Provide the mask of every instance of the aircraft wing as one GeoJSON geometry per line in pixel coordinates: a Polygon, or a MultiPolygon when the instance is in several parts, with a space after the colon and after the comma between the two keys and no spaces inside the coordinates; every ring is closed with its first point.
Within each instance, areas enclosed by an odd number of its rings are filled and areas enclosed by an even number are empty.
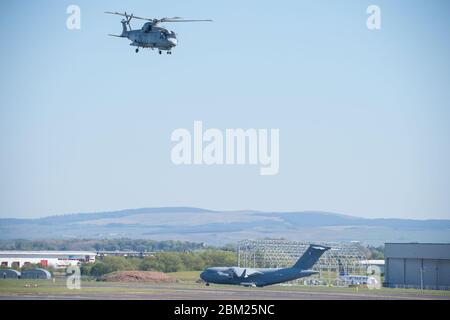
{"type": "Polygon", "coordinates": [[[231,270],[235,275],[236,277],[240,277],[245,278],[258,274],[263,274],[262,272],[255,269],[245,268],[233,267],[235,268],[231,268],[231,270]]]}

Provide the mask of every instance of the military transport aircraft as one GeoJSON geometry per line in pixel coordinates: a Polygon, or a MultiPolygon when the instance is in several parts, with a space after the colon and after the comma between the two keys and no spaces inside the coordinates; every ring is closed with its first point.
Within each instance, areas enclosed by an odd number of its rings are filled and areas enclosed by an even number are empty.
{"type": "Polygon", "coordinates": [[[215,267],[207,269],[200,274],[201,279],[205,281],[207,286],[211,283],[218,284],[240,285],[248,287],[261,287],[293,280],[319,273],[311,269],[313,266],[326,251],[330,249],[330,247],[319,245],[310,245],[306,251],[291,268],[275,268],[255,269],[235,267],[215,267]]]}

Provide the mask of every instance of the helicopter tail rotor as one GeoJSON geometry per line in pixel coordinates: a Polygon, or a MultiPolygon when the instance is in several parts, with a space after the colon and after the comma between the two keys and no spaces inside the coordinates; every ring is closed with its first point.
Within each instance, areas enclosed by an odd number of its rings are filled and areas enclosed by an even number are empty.
{"type": "Polygon", "coordinates": [[[107,11],[104,13],[109,14],[117,15],[125,17],[126,18],[121,21],[122,23],[122,24],[126,26],[126,30],[124,31],[132,31],[132,29],[130,23],[133,18],[135,18],[133,14],[127,14],[127,12],[121,13],[117,12],[113,12],[107,11]]]}
{"type": "Polygon", "coordinates": [[[129,31],[133,30],[131,28],[131,27],[130,23],[133,18],[133,14],[129,15],[128,16],[127,12],[125,12],[124,15],[126,18],[126,23],[128,27],[129,31]]]}

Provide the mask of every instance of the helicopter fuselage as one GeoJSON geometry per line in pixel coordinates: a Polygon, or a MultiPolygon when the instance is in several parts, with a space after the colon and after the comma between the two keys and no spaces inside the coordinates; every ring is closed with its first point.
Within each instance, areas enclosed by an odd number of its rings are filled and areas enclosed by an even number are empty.
{"type": "Polygon", "coordinates": [[[131,46],[146,48],[155,48],[161,50],[170,50],[177,45],[177,39],[175,33],[166,29],[157,27],[153,27],[153,30],[149,31],[139,30],[132,30],[124,32],[122,36],[127,38],[132,41],[131,46]]]}

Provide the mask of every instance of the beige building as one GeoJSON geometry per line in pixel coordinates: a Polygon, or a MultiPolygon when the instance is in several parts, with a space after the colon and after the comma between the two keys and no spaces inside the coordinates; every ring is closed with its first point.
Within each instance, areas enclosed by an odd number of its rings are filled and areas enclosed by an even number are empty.
{"type": "Polygon", "coordinates": [[[95,252],[75,251],[0,251],[0,261],[1,267],[6,268],[22,267],[31,264],[38,264],[51,267],[58,269],[67,267],[73,265],[78,265],[82,263],[94,263],[97,254],[95,252]]]}

